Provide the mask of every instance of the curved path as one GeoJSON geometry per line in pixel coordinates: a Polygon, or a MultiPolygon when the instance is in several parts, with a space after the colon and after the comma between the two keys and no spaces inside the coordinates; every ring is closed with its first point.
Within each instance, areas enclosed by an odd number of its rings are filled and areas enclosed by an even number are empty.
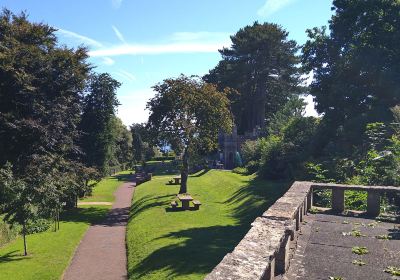
{"type": "Polygon", "coordinates": [[[135,182],[128,182],[121,185],[114,194],[116,199],[110,211],[105,220],[101,223],[90,226],[77,249],[70,265],[65,272],[63,280],[90,280],[94,279],[99,280],[106,279],[108,280],[127,279],[127,265],[125,239],[126,227],[129,217],[129,212],[135,185],[135,182]]]}

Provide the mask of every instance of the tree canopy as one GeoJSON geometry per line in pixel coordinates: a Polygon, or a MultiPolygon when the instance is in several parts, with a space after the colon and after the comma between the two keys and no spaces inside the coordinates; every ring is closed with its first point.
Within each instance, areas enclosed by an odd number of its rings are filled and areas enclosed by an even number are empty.
{"type": "Polygon", "coordinates": [[[220,90],[226,87],[236,89],[238,94],[233,94],[229,96],[232,103],[232,109],[239,132],[252,131],[255,127],[264,128],[272,116],[287,100],[290,95],[299,91],[300,76],[298,64],[299,60],[297,53],[299,49],[295,41],[288,39],[288,32],[276,24],[255,22],[252,26],[241,28],[235,35],[231,36],[232,44],[231,48],[225,48],[220,51],[223,60],[204,77],[205,81],[217,84],[220,90]]]}
{"type": "Polygon", "coordinates": [[[175,79],[166,79],[161,83],[153,87],[156,92],[156,96],[147,103],[147,108],[150,112],[148,124],[148,128],[159,141],[165,141],[169,143],[175,152],[183,152],[182,183],[180,193],[186,193],[187,189],[186,185],[189,168],[189,160],[190,154],[200,150],[209,150],[216,149],[217,145],[217,139],[219,131],[230,131],[232,124],[232,119],[229,107],[228,90],[222,92],[218,91],[215,85],[206,83],[197,78],[187,77],[183,75],[175,79]]]}
{"type": "Polygon", "coordinates": [[[333,134],[338,133],[335,129],[342,127],[341,134],[350,142],[357,142],[361,138],[356,136],[365,131],[366,123],[380,121],[388,121],[392,119],[390,108],[400,103],[400,51],[398,47],[400,43],[400,25],[399,21],[400,5],[399,1],[395,0],[362,1],[356,0],[334,0],[332,9],[335,13],[330,21],[329,34],[325,28],[315,28],[307,31],[309,39],[304,46],[302,61],[306,71],[313,71],[314,79],[310,87],[310,92],[314,97],[317,111],[324,114],[324,121],[329,129],[333,134]]]}

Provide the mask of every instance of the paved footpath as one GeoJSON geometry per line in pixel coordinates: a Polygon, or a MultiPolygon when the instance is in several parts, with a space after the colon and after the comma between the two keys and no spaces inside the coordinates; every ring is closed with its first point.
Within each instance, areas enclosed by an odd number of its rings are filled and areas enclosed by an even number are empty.
{"type": "Polygon", "coordinates": [[[89,228],[77,249],[70,265],[65,272],[63,280],[95,280],[108,280],[127,279],[127,265],[125,241],[126,226],[129,218],[129,212],[135,185],[135,182],[128,182],[121,185],[114,194],[116,198],[111,210],[104,221],[101,223],[93,225],[89,228]]]}

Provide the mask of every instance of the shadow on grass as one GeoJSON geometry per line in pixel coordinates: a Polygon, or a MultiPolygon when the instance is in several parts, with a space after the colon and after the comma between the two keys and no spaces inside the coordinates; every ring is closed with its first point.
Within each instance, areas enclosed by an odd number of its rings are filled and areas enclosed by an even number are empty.
{"type": "Polygon", "coordinates": [[[110,210],[108,208],[96,207],[89,207],[87,208],[81,208],[73,209],[66,211],[61,214],[61,219],[62,221],[71,222],[83,222],[89,224],[94,224],[99,223],[104,220],[107,214],[110,210]]]}
{"type": "Polygon", "coordinates": [[[30,255],[26,256],[21,255],[21,253],[17,250],[13,250],[15,251],[12,251],[0,256],[0,263],[4,263],[14,261],[18,261],[23,260],[31,257],[29,256],[30,255]]]}
{"type": "Polygon", "coordinates": [[[225,201],[224,204],[235,205],[232,216],[241,224],[246,224],[249,228],[251,222],[257,217],[262,215],[269,207],[289,189],[292,183],[291,181],[267,181],[257,178],[250,180],[249,185],[244,186],[234,193],[234,195],[225,201]]]}
{"type": "Polygon", "coordinates": [[[206,174],[211,170],[209,169],[205,169],[201,170],[202,171],[196,173],[192,175],[189,175],[189,177],[200,177],[206,174]]]}
{"type": "Polygon", "coordinates": [[[174,199],[176,195],[167,195],[159,196],[155,197],[150,195],[147,195],[137,200],[135,200],[131,207],[129,219],[130,220],[133,218],[139,213],[148,209],[155,207],[162,206],[166,204],[165,198],[170,198],[170,200],[174,199]]]}
{"type": "Polygon", "coordinates": [[[116,179],[119,181],[124,181],[128,182],[129,181],[133,181],[134,179],[134,175],[132,174],[114,174],[116,175],[112,175],[111,178],[116,179]]]}
{"type": "MultiPolygon", "coordinates": [[[[259,216],[280,197],[285,193],[290,186],[292,182],[285,181],[269,182],[257,179],[250,180],[252,181],[243,180],[243,187],[236,191],[233,196],[222,203],[232,205],[233,210],[231,215],[237,220],[237,225],[221,226],[215,226],[200,228],[194,228],[173,232],[157,239],[171,239],[176,240],[176,244],[165,246],[153,252],[140,263],[130,269],[129,272],[130,279],[140,278],[159,270],[167,270],[171,272],[166,279],[172,279],[177,276],[182,276],[194,274],[205,274],[210,272],[222,259],[227,253],[231,252],[249,230],[252,222],[255,218],[259,216]]],[[[157,201],[159,198],[144,197],[136,206],[134,215],[145,209],[161,205],[165,205],[165,201],[157,201]]]]}
{"type": "Polygon", "coordinates": [[[167,278],[172,280],[174,276],[181,276],[196,273],[208,273],[220,262],[224,255],[232,250],[249,228],[246,226],[214,226],[203,228],[196,228],[173,232],[167,235],[160,237],[159,239],[169,238],[176,239],[184,239],[184,242],[167,246],[155,251],[146,258],[139,264],[129,270],[130,279],[136,279],[136,277],[143,277],[148,274],[158,270],[167,270],[171,271],[167,278]],[[135,278],[132,278],[134,274],[135,278]]]}

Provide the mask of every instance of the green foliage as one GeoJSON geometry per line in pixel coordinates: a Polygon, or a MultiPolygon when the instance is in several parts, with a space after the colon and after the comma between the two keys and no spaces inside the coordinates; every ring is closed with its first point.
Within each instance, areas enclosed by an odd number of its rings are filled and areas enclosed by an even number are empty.
{"type": "Polygon", "coordinates": [[[299,49],[296,42],[288,39],[288,34],[283,28],[276,24],[255,22],[253,25],[242,28],[235,35],[231,36],[232,44],[231,48],[225,48],[220,51],[223,60],[203,78],[207,81],[218,85],[220,90],[226,87],[234,88],[238,93],[229,96],[232,104],[232,110],[240,133],[251,131],[257,127],[264,129],[266,120],[270,120],[273,114],[279,110],[282,105],[286,103],[289,96],[299,91],[300,75],[298,67],[299,58],[296,54],[299,49]]]}
{"type": "Polygon", "coordinates": [[[16,225],[15,225],[12,227],[8,224],[4,222],[2,217],[0,217],[0,248],[4,246],[6,244],[10,242],[15,239],[18,235],[20,231],[20,226],[16,225]]]}
{"type": "Polygon", "coordinates": [[[249,174],[248,170],[246,169],[248,168],[242,167],[237,167],[233,169],[232,172],[238,174],[245,175],[249,174]]]}
{"type": "Polygon", "coordinates": [[[400,267],[389,266],[385,268],[384,272],[391,274],[393,276],[400,276],[400,267]]]}
{"type": "Polygon", "coordinates": [[[312,140],[319,123],[318,119],[311,117],[301,117],[299,118],[294,118],[281,129],[280,135],[271,135],[266,138],[264,142],[261,142],[261,161],[260,174],[266,178],[276,179],[283,178],[293,178],[304,172],[301,168],[310,155],[310,150],[312,146],[312,140]]]}
{"type": "Polygon", "coordinates": [[[148,124],[149,131],[158,141],[160,145],[167,143],[170,144],[174,151],[182,151],[183,155],[181,175],[182,180],[180,193],[187,193],[186,185],[189,169],[189,159],[193,154],[203,153],[217,149],[217,138],[220,131],[230,132],[232,125],[231,114],[229,108],[228,89],[223,92],[218,91],[214,85],[206,83],[198,79],[186,77],[182,74],[179,78],[173,79],[167,79],[163,82],[153,87],[157,94],[147,104],[147,108],[150,112],[148,124]]]}
{"type": "Polygon", "coordinates": [[[261,140],[246,140],[241,146],[241,153],[244,163],[246,164],[251,161],[254,160],[258,160],[261,158],[260,147],[260,141],[263,141],[261,140]]]}
{"type": "Polygon", "coordinates": [[[354,260],[353,259],[352,264],[360,266],[363,266],[367,264],[364,262],[365,261],[360,260],[354,260]]]}
{"type": "Polygon", "coordinates": [[[47,231],[50,227],[52,222],[46,219],[36,219],[38,220],[28,222],[26,226],[26,234],[33,234],[42,232],[47,231]]]}
{"type": "Polygon", "coordinates": [[[396,43],[400,35],[400,28],[397,22],[400,9],[399,0],[378,0],[373,2],[353,0],[333,0],[333,7],[334,13],[329,25],[330,33],[325,32],[327,28],[307,30],[309,39],[304,46],[302,62],[306,71],[313,70],[314,80],[310,87],[310,92],[315,98],[318,112],[324,113],[324,120],[329,127],[327,137],[329,138],[341,135],[340,138],[345,139],[349,148],[354,144],[360,145],[362,138],[356,136],[362,134],[366,123],[381,121],[386,122],[391,120],[390,108],[398,104],[396,96],[400,88],[397,78],[400,74],[398,66],[399,50],[396,43]]]}
{"type": "Polygon", "coordinates": [[[116,90],[121,84],[112,78],[109,74],[93,74],[88,83],[88,94],[85,95],[83,103],[83,112],[80,127],[83,132],[82,143],[82,148],[85,154],[85,163],[89,166],[94,167],[100,171],[102,175],[108,174],[109,166],[116,165],[115,154],[115,147],[117,139],[117,130],[115,116],[116,107],[119,105],[116,95],[116,90]]]}
{"type": "Polygon", "coordinates": [[[302,117],[305,111],[306,103],[302,98],[297,95],[292,95],[286,103],[274,114],[272,116],[267,129],[269,135],[278,135],[282,133],[282,128],[286,127],[289,122],[293,119],[297,119],[302,117]]]}
{"type": "Polygon", "coordinates": [[[327,177],[328,170],[324,169],[322,165],[323,164],[318,164],[311,162],[306,162],[305,165],[308,179],[314,182],[329,183],[335,181],[331,179],[329,179],[327,177]]]}
{"type": "Polygon", "coordinates": [[[367,248],[366,247],[362,247],[357,246],[353,247],[352,248],[352,253],[359,255],[361,255],[368,254],[369,252],[367,248]]]}

